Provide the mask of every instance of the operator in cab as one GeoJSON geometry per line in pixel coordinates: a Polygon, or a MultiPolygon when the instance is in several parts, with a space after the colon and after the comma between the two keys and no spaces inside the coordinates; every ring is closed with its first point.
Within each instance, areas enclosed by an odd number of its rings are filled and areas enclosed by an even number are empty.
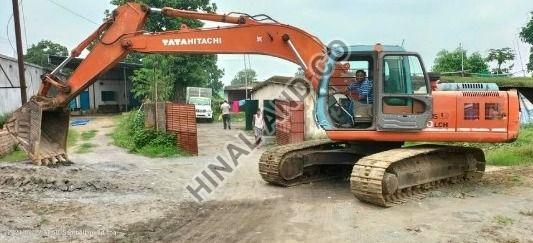
{"type": "Polygon", "coordinates": [[[366,76],[366,72],[363,70],[357,70],[355,76],[355,80],[347,87],[347,91],[352,94],[354,98],[352,107],[354,116],[356,118],[367,118],[372,117],[373,91],[373,83],[366,76]]]}

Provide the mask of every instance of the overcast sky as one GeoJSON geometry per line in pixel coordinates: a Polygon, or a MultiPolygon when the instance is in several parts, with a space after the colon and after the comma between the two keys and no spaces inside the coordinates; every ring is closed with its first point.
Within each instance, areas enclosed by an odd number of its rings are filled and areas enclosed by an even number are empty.
{"type": "MultiPolygon", "coordinates": [[[[437,52],[443,49],[456,49],[460,42],[469,53],[477,51],[485,56],[490,48],[511,47],[517,55],[513,72],[519,72],[526,65],[529,54],[529,45],[521,42],[518,37],[519,30],[528,22],[533,6],[533,0],[406,0],[402,1],[384,0],[334,1],[318,0],[257,0],[251,1],[224,0],[215,2],[218,7],[218,12],[245,12],[253,15],[264,13],[281,22],[299,27],[318,37],[325,43],[338,39],[350,44],[373,44],[377,42],[400,45],[403,40],[406,50],[420,52],[427,66],[431,67],[437,52]]],[[[66,46],[70,49],[94,30],[103,19],[105,9],[113,9],[108,0],[18,0],[22,2],[25,24],[23,46],[29,45],[45,38],[66,46]]],[[[271,57],[251,55],[251,67],[257,71],[259,80],[263,80],[273,75],[293,75],[298,67],[289,62],[271,57]]],[[[13,21],[8,22],[12,13],[11,0],[0,0],[0,53],[15,57],[15,53],[10,45],[8,37],[14,45],[13,21]]],[[[243,55],[219,55],[219,66],[225,70],[223,81],[227,85],[237,72],[244,68],[243,55]]]]}

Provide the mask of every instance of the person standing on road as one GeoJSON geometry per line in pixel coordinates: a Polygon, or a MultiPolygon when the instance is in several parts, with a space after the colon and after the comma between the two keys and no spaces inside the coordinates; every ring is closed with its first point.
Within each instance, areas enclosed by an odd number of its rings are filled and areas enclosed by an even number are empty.
{"type": "Polygon", "coordinates": [[[224,100],[224,101],[220,107],[221,107],[223,123],[224,125],[224,129],[229,128],[231,131],[230,114],[230,106],[226,100],[224,100]]]}
{"type": "Polygon", "coordinates": [[[260,109],[258,109],[256,114],[254,114],[253,125],[256,144],[257,145],[261,142],[262,138],[263,131],[264,125],[263,117],[260,109]]]}

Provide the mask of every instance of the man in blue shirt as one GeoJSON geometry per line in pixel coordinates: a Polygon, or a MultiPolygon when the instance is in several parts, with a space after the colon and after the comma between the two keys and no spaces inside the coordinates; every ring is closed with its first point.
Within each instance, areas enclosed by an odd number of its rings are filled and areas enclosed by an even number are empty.
{"type": "Polygon", "coordinates": [[[373,92],[373,83],[366,77],[366,73],[362,70],[356,70],[355,82],[353,82],[347,87],[347,91],[355,93],[357,97],[353,102],[352,109],[353,109],[353,113],[355,117],[372,117],[373,92]]]}

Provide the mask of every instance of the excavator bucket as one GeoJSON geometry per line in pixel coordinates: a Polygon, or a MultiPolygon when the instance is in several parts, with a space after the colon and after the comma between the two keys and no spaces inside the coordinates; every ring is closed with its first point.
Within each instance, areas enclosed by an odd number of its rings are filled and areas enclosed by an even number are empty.
{"type": "Polygon", "coordinates": [[[64,107],[46,108],[34,100],[31,100],[20,108],[14,112],[13,116],[7,121],[6,126],[8,131],[18,142],[21,149],[25,151],[33,162],[38,165],[51,165],[68,162],[66,151],[66,144],[69,125],[69,113],[64,107]]]}

